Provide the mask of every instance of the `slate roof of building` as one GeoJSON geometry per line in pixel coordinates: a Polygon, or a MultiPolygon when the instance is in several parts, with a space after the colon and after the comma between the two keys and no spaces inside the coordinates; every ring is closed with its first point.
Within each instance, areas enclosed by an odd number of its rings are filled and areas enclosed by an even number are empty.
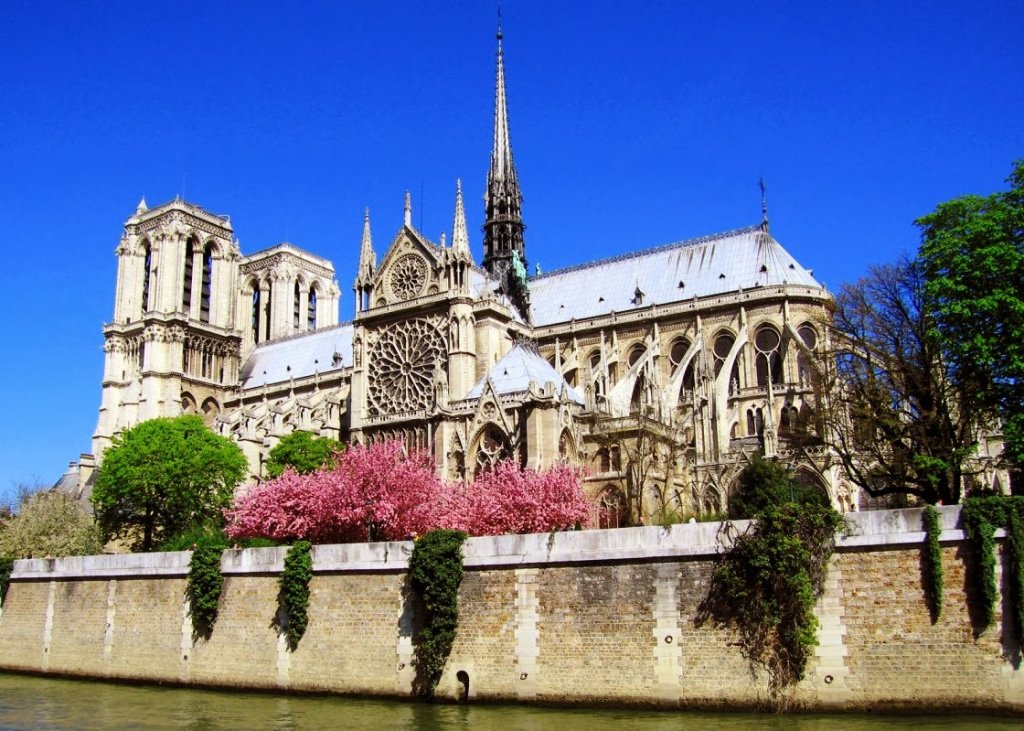
{"type": "Polygon", "coordinates": [[[671,302],[735,292],[740,289],[786,284],[822,288],[810,271],[801,266],[778,242],[758,225],[715,235],[679,242],[554,271],[530,280],[532,323],[539,326],[604,315],[613,310],[618,313],[671,302]]]}
{"type": "Polygon", "coordinates": [[[583,405],[584,401],[581,395],[564,380],[560,374],[532,347],[522,344],[517,344],[489,370],[488,374],[477,382],[467,395],[467,399],[478,398],[483,395],[487,379],[491,380],[498,395],[526,392],[531,382],[542,389],[549,382],[554,384],[556,395],[561,396],[564,391],[569,399],[583,405]]]}
{"type": "Polygon", "coordinates": [[[265,343],[257,346],[243,366],[241,374],[242,388],[246,389],[311,376],[318,372],[322,374],[352,366],[353,323],[344,323],[337,326],[321,329],[308,333],[265,343]],[[341,356],[340,364],[335,365],[335,352],[341,356]]]}

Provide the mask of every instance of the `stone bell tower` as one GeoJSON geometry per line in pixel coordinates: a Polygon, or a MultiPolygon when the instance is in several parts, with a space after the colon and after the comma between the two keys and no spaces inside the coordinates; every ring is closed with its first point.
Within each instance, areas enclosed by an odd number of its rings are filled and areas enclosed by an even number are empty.
{"type": "Polygon", "coordinates": [[[147,419],[197,411],[210,421],[222,406],[239,375],[241,334],[236,322],[236,296],[240,252],[229,220],[179,199],[150,210],[143,199],[126,224],[117,250],[118,264],[113,320],[104,326],[105,356],[102,400],[92,447],[98,457],[116,433],[147,419]]]}

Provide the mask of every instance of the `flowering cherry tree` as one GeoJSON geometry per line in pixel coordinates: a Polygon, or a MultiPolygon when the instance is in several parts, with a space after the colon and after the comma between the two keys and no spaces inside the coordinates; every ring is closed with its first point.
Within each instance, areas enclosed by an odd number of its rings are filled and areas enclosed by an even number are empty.
{"type": "Polygon", "coordinates": [[[581,488],[581,472],[561,464],[540,472],[527,469],[512,461],[501,462],[469,484],[446,485],[436,476],[433,461],[424,451],[406,455],[399,441],[353,447],[337,455],[334,466],[303,476],[290,470],[243,495],[226,514],[228,535],[234,539],[259,537],[282,541],[305,539],[318,543],[398,540],[436,528],[457,528],[473,535],[542,532],[590,525],[592,509],[581,488]]]}
{"type": "Polygon", "coordinates": [[[540,472],[524,468],[516,462],[508,460],[499,463],[492,469],[478,475],[474,482],[462,489],[456,486],[450,488],[448,527],[458,528],[474,535],[498,535],[508,533],[524,533],[571,529],[577,525],[588,526],[591,522],[592,507],[582,491],[580,470],[566,465],[556,465],[540,472]]]}
{"type": "Polygon", "coordinates": [[[254,489],[238,500],[234,508],[227,512],[228,533],[232,538],[261,537],[277,540],[307,539],[317,543],[402,539],[413,533],[425,532],[433,525],[442,486],[429,456],[421,451],[405,456],[400,442],[388,442],[365,446],[355,446],[339,454],[334,467],[302,476],[290,470],[254,489]]]}

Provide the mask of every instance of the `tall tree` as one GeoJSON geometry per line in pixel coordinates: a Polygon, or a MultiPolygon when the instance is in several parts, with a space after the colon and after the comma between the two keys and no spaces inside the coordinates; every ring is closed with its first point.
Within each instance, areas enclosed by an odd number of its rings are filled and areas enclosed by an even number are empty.
{"type": "Polygon", "coordinates": [[[116,436],[111,447],[105,453],[91,498],[105,538],[124,538],[143,551],[152,550],[163,538],[173,536],[192,526],[222,521],[222,511],[231,505],[234,489],[247,474],[248,464],[241,450],[229,440],[211,432],[197,415],[185,415],[173,419],[161,418],[146,421],[116,436]]]}
{"type": "Polygon", "coordinates": [[[831,336],[835,359],[825,359],[826,369],[821,380],[825,438],[839,456],[850,478],[872,496],[911,494],[929,503],[956,503],[961,498],[964,461],[973,448],[975,432],[971,412],[959,407],[963,395],[950,379],[949,366],[944,359],[925,297],[926,282],[920,263],[904,258],[895,264],[871,268],[867,276],[852,284],[844,285],[837,297],[831,336]]]}
{"type": "Polygon", "coordinates": [[[916,221],[923,234],[919,255],[927,281],[928,306],[934,318],[933,328],[949,366],[949,375],[961,393],[963,410],[1002,419],[1007,458],[1019,469],[1024,467],[1024,160],[1017,161],[1009,178],[1010,190],[986,196],[965,196],[940,204],[934,212],[916,221]]]}
{"type": "Polygon", "coordinates": [[[281,439],[279,443],[269,451],[265,464],[267,475],[271,478],[279,477],[289,466],[300,474],[307,474],[333,465],[335,455],[345,447],[341,442],[328,438],[318,438],[309,432],[296,431],[281,439]]]}

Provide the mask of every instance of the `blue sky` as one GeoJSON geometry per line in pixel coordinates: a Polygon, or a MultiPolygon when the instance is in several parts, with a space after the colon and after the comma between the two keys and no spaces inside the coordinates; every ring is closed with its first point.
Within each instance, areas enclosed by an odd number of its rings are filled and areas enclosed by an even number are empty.
{"type": "MultiPolygon", "coordinates": [[[[142,195],[154,206],[179,194],[213,212],[230,215],[244,254],[287,240],[334,260],[342,290],[341,317],[353,316],[352,284],[364,209],[370,207],[376,247],[380,253],[400,225],[404,190],[412,191],[415,224],[433,239],[451,227],[455,178],[462,177],[473,246],[478,258],[493,105],[495,3],[486,2],[323,2],[292,9],[270,2],[4,2],[0,6],[0,241],[7,265],[3,280],[8,325],[0,365],[6,411],[0,427],[0,500],[21,483],[52,483],[90,442],[100,398],[103,323],[112,317],[116,245],[124,222],[142,195]]],[[[766,178],[773,234],[832,290],[917,245],[913,220],[952,196],[1000,190],[1014,160],[1024,156],[1024,54],[1019,43],[1024,14],[1022,0],[962,2],[557,2],[506,0],[504,11],[506,65],[512,142],[523,186],[528,258],[545,269],[756,223],[760,219],[759,176],[766,178]]]]}

